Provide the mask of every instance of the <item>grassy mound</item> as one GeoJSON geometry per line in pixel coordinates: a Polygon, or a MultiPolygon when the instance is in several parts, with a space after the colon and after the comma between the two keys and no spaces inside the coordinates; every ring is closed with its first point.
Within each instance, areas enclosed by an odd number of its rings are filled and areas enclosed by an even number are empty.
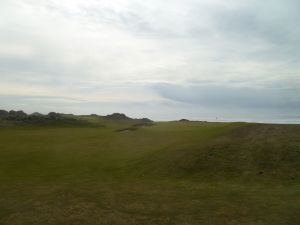
{"type": "Polygon", "coordinates": [[[195,141],[188,144],[182,143],[168,147],[152,153],[146,157],[142,162],[143,167],[149,166],[147,173],[155,172],[159,173],[163,173],[167,172],[171,175],[191,176],[192,175],[228,177],[253,176],[270,177],[284,179],[299,179],[300,165],[300,150],[299,146],[300,140],[300,126],[290,125],[247,124],[240,125],[236,124],[237,127],[229,129],[224,133],[202,140],[200,130],[199,133],[199,142],[195,141]]]}

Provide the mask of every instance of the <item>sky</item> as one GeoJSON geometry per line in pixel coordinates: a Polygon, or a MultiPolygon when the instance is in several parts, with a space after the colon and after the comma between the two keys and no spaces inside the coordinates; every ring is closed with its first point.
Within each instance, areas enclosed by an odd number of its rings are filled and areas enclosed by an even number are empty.
{"type": "Polygon", "coordinates": [[[197,120],[248,121],[294,122],[300,123],[300,0],[294,0],[163,0],[140,1],[136,0],[0,0],[0,108],[8,110],[23,110],[28,113],[37,112],[47,113],[51,111],[79,114],[95,114],[104,115],[116,112],[125,113],[132,117],[148,117],[155,120],[172,120],[184,118],[197,120]]]}

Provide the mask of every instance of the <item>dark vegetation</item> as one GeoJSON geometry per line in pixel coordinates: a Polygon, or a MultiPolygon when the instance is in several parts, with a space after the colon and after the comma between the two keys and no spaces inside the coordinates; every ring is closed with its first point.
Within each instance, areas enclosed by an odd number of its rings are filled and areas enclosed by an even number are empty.
{"type": "Polygon", "coordinates": [[[67,115],[59,113],[51,112],[49,114],[45,115],[36,112],[32,114],[28,115],[22,111],[16,111],[12,110],[8,112],[4,110],[0,110],[0,120],[2,120],[2,124],[5,125],[24,125],[28,124],[37,125],[45,125],[50,124],[48,125],[68,124],[70,125],[75,124],[86,124],[86,121],[81,120],[72,115],[67,115]]]}
{"type": "Polygon", "coordinates": [[[251,124],[247,123],[216,123],[189,121],[184,120],[175,122],[153,122],[147,119],[132,119],[123,114],[78,116],[68,114],[51,113],[43,115],[37,113],[28,115],[20,111],[8,112],[1,110],[0,119],[0,225],[34,225],[38,224],[53,225],[98,225],[144,225],[160,224],[181,225],[293,225],[300,224],[300,125],[251,124]]]}
{"type": "Polygon", "coordinates": [[[189,120],[187,119],[181,119],[178,121],[183,122],[189,122],[189,120]]]}
{"type": "MultiPolygon", "coordinates": [[[[100,124],[92,123],[79,116],[76,116],[72,114],[65,114],[61,113],[51,112],[46,115],[36,112],[31,114],[27,114],[22,111],[16,111],[12,110],[10,111],[0,110],[0,121],[3,121],[0,125],[4,126],[23,125],[29,125],[27,124],[36,125],[71,125],[94,126],[100,124]]],[[[121,113],[115,113],[105,116],[99,116],[95,114],[91,115],[92,116],[101,119],[123,122],[129,121],[137,123],[132,127],[137,127],[144,124],[153,122],[151,120],[146,118],[138,119],[133,119],[121,113]]]]}
{"type": "Polygon", "coordinates": [[[125,114],[121,113],[115,113],[111,114],[103,117],[106,119],[112,120],[115,121],[128,121],[135,122],[139,124],[141,123],[146,124],[144,123],[149,123],[153,122],[153,121],[147,118],[138,119],[134,119],[126,116],[125,114]]]}

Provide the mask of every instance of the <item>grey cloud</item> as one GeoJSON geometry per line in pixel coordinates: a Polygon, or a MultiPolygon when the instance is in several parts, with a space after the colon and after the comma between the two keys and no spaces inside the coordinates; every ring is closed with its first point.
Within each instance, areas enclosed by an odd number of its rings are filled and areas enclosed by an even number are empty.
{"type": "Polygon", "coordinates": [[[297,20],[298,22],[300,20],[300,16],[298,12],[300,3],[293,0],[288,0],[286,1],[255,1],[241,8],[222,10],[215,15],[215,19],[216,29],[221,33],[221,37],[243,44],[242,48],[255,49],[249,56],[253,58],[268,60],[281,60],[293,62],[299,58],[299,49],[300,31],[297,20]]]}
{"type": "Polygon", "coordinates": [[[300,89],[280,89],[244,87],[223,86],[212,84],[189,84],[184,86],[182,85],[158,84],[153,87],[159,94],[165,98],[170,100],[202,106],[222,109],[224,107],[230,108],[233,111],[238,108],[253,109],[258,109],[280,110],[278,111],[287,110],[300,111],[300,89]]]}

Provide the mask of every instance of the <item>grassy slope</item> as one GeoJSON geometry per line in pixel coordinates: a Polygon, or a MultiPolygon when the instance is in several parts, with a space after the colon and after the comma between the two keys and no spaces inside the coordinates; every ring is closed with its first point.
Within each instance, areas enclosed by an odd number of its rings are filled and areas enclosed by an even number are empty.
{"type": "Polygon", "coordinates": [[[98,126],[87,126],[67,127],[63,126],[13,127],[0,129],[0,224],[56,224],[114,224],[118,225],[135,224],[178,224],[231,225],[273,224],[292,225],[299,224],[300,196],[299,188],[300,154],[300,126],[292,125],[266,125],[235,123],[216,123],[182,122],[156,123],[152,126],[140,127],[134,131],[116,132],[115,130],[131,127],[133,123],[109,121],[92,117],[81,117],[98,126]]]}

